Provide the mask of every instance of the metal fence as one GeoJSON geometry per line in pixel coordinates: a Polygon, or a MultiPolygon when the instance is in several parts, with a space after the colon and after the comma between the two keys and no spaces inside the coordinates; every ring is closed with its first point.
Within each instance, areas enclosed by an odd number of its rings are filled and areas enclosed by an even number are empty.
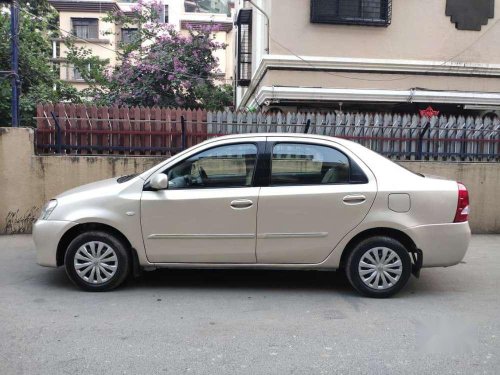
{"type": "Polygon", "coordinates": [[[214,112],[197,110],[162,108],[137,108],[101,107],[61,104],[53,105],[39,105],[37,112],[36,151],[40,154],[76,154],[99,155],[119,154],[126,155],[171,155],[206,139],[227,134],[280,132],[278,133],[304,133],[326,135],[352,140],[393,159],[409,160],[500,161],[500,119],[487,117],[443,116],[428,118],[413,114],[363,113],[279,113],[275,114],[230,112],[214,112]]]}

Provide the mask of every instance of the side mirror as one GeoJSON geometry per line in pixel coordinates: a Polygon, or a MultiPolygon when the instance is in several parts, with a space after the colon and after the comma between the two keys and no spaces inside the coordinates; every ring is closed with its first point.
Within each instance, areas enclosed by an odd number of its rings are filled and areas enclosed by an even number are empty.
{"type": "Polygon", "coordinates": [[[162,173],[160,173],[156,175],[150,180],[150,185],[153,189],[158,190],[163,190],[168,188],[168,176],[162,173]]]}

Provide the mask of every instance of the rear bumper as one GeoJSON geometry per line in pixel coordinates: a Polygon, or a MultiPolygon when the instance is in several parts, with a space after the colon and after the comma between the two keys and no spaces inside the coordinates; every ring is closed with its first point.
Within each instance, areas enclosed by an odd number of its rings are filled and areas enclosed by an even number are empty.
{"type": "Polygon", "coordinates": [[[61,238],[68,229],[78,224],[79,223],[68,221],[38,220],[33,226],[33,238],[35,245],[37,257],[37,262],[39,265],[51,267],[57,267],[57,247],[61,238]]]}
{"type": "Polygon", "coordinates": [[[423,267],[444,267],[458,264],[463,259],[468,248],[471,237],[471,232],[468,222],[462,223],[453,223],[445,224],[425,225],[408,228],[405,232],[409,237],[413,239],[417,247],[423,251],[423,267]]]}

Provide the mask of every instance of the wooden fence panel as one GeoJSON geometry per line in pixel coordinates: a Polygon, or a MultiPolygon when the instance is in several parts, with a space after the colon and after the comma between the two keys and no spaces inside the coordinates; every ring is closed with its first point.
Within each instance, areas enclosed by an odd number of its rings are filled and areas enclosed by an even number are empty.
{"type": "Polygon", "coordinates": [[[38,153],[47,154],[60,152],[71,154],[169,155],[181,151],[183,138],[181,123],[185,124],[186,147],[190,147],[206,139],[227,134],[276,132],[283,133],[305,133],[327,135],[350,139],[391,158],[405,160],[423,159],[430,160],[500,161],[500,118],[443,115],[429,119],[416,114],[315,112],[311,113],[266,113],[194,110],[181,108],[139,107],[100,107],[60,103],[56,104],[46,103],[37,106],[36,115],[37,132],[36,137],[36,149],[38,153]],[[58,138],[56,122],[52,116],[54,112],[62,136],[58,138]]]}
{"type": "MultiPolygon", "coordinates": [[[[68,125],[66,129],[69,135],[66,139],[66,145],[73,145],[78,146],[78,135],[74,132],[78,130],[76,119],[76,107],[73,103],[66,106],[66,112],[68,121],[67,122],[68,125]]],[[[67,149],[67,153],[76,154],[77,150],[74,148],[67,149]]]]}
{"type": "Polygon", "coordinates": [[[150,117],[151,121],[151,146],[152,150],[150,152],[151,155],[158,155],[158,150],[161,146],[162,139],[159,133],[162,131],[161,114],[161,109],[156,106],[151,108],[151,113],[150,117]]]}
{"type": "Polygon", "coordinates": [[[187,145],[187,147],[190,147],[194,145],[193,134],[193,113],[191,109],[187,109],[185,115],[184,114],[185,124],[185,129],[187,133],[186,139],[187,145]]]}
{"type": "Polygon", "coordinates": [[[173,118],[172,109],[170,108],[165,108],[167,109],[162,109],[162,120],[164,120],[164,129],[166,133],[166,134],[164,138],[164,146],[170,148],[174,147],[173,146],[173,131],[174,133],[173,118]]]}

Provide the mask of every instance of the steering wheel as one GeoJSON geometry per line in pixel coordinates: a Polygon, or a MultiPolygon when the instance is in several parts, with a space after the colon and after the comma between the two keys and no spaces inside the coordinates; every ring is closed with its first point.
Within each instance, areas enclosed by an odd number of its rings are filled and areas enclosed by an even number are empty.
{"type": "Polygon", "coordinates": [[[193,180],[192,176],[188,175],[185,175],[184,177],[184,181],[186,185],[186,186],[190,186],[193,185],[193,180]]]}
{"type": "Polygon", "coordinates": [[[205,170],[201,166],[197,169],[199,170],[199,174],[203,184],[206,184],[208,181],[208,176],[205,170]]]}

